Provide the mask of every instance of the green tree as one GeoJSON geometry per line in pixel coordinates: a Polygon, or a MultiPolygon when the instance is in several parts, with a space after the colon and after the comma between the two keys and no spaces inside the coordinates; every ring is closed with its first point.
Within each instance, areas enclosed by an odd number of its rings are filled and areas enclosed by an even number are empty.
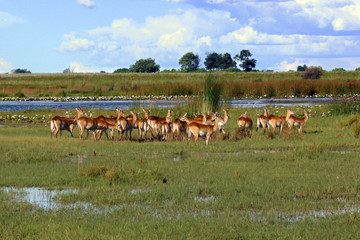
{"type": "Polygon", "coordinates": [[[330,71],[334,72],[345,72],[347,71],[343,68],[335,68],[330,71]]]}
{"type": "Polygon", "coordinates": [[[200,60],[199,55],[193,53],[193,52],[189,52],[185,54],[179,59],[179,64],[181,67],[181,69],[182,71],[191,72],[195,71],[199,69],[200,60]]]}
{"type": "Polygon", "coordinates": [[[299,65],[297,68],[298,73],[300,71],[304,72],[302,71],[305,71],[307,69],[307,65],[303,64],[305,65],[301,66],[299,65]]]}
{"type": "Polygon", "coordinates": [[[356,71],[360,71],[360,67],[359,67],[354,70],[356,71]]]}
{"type": "Polygon", "coordinates": [[[22,69],[19,68],[11,70],[12,73],[15,74],[17,74],[30,73],[32,72],[26,69],[22,69]]]}
{"type": "Polygon", "coordinates": [[[204,64],[206,69],[209,70],[215,70],[219,69],[219,64],[221,61],[221,55],[215,52],[208,54],[205,60],[204,64]]]}
{"type": "Polygon", "coordinates": [[[250,51],[248,50],[241,50],[240,54],[237,54],[235,57],[235,61],[240,62],[239,65],[243,70],[243,71],[248,72],[252,71],[255,68],[256,64],[256,60],[254,59],[250,59],[250,58],[252,55],[250,51]]]}
{"type": "Polygon", "coordinates": [[[220,60],[218,65],[218,69],[224,70],[227,69],[232,68],[236,68],[236,62],[232,59],[231,54],[227,53],[223,54],[220,55],[220,60]]]}
{"type": "Polygon", "coordinates": [[[157,72],[160,70],[160,66],[157,64],[156,64],[154,59],[149,58],[147,59],[141,59],[135,62],[135,64],[130,66],[129,70],[132,72],[137,72],[152,73],[157,72]]]}
{"type": "Polygon", "coordinates": [[[127,68],[119,68],[115,70],[114,73],[128,73],[131,71],[127,68]]]}

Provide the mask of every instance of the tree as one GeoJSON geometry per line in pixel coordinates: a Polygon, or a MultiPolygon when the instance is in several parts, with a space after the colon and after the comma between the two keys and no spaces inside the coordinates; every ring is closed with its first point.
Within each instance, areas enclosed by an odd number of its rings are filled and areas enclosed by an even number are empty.
{"type": "Polygon", "coordinates": [[[191,72],[195,71],[199,69],[199,65],[200,61],[199,55],[193,53],[193,52],[189,52],[185,54],[179,59],[179,64],[181,67],[181,69],[182,71],[191,72]]]}
{"type": "Polygon", "coordinates": [[[137,61],[136,61],[134,65],[130,66],[130,71],[133,72],[138,72],[151,73],[158,72],[160,69],[160,65],[156,64],[154,59],[149,58],[147,59],[141,59],[137,61]]]}
{"type": "Polygon", "coordinates": [[[19,68],[11,70],[12,73],[15,74],[17,74],[30,73],[32,72],[26,69],[22,69],[19,68]]]}
{"type": "Polygon", "coordinates": [[[218,65],[218,69],[224,70],[227,69],[232,68],[236,68],[236,62],[232,59],[231,54],[227,53],[223,54],[220,55],[220,60],[218,65]]]}
{"type": "Polygon", "coordinates": [[[335,68],[330,71],[334,72],[345,72],[347,71],[343,68],[335,68]]]}
{"type": "Polygon", "coordinates": [[[356,71],[360,71],[360,67],[359,67],[354,70],[356,71]]]}
{"type": "Polygon", "coordinates": [[[214,70],[219,69],[219,64],[221,61],[221,55],[215,52],[208,54],[205,60],[204,64],[207,70],[214,70]]]}
{"type": "Polygon", "coordinates": [[[297,68],[298,73],[300,71],[304,72],[302,71],[305,71],[307,69],[307,65],[303,64],[305,65],[301,66],[299,65],[297,68]]]}
{"type": "Polygon", "coordinates": [[[119,68],[115,70],[114,73],[128,73],[131,71],[127,68],[119,68]]]}
{"type": "Polygon", "coordinates": [[[235,61],[241,62],[239,64],[240,68],[242,68],[244,72],[249,72],[253,70],[254,67],[255,69],[256,64],[256,60],[254,59],[250,59],[250,58],[252,55],[249,50],[241,50],[240,54],[237,54],[235,57],[235,61]]]}

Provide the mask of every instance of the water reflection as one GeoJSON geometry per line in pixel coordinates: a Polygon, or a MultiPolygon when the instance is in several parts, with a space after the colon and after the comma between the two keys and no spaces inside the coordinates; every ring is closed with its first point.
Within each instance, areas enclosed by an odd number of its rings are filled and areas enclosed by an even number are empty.
{"type": "MultiPolygon", "coordinates": [[[[87,202],[63,203],[60,198],[68,194],[79,194],[79,190],[74,189],[56,190],[48,190],[43,188],[33,187],[15,188],[17,187],[2,187],[0,190],[7,194],[10,200],[15,202],[31,204],[33,207],[33,211],[39,210],[54,211],[65,210],[76,211],[80,211],[86,214],[105,214],[114,212],[114,211],[126,208],[130,209],[143,208],[146,210],[146,216],[150,216],[157,219],[165,219],[169,220],[187,217],[198,218],[206,218],[215,217],[221,215],[225,215],[226,212],[212,209],[202,209],[194,211],[187,211],[177,212],[170,214],[164,209],[157,209],[147,205],[143,206],[136,204],[105,205],[99,206],[87,202]]],[[[345,199],[338,199],[333,201],[341,204],[341,206],[335,208],[330,206],[326,209],[319,209],[303,211],[288,212],[274,211],[266,213],[262,211],[246,210],[231,211],[231,215],[238,216],[240,220],[248,218],[250,221],[265,224],[273,220],[277,221],[293,223],[308,220],[316,220],[349,214],[360,214],[360,206],[352,203],[345,199]]],[[[218,199],[212,195],[207,197],[194,197],[194,202],[209,203],[215,203],[218,199]]],[[[129,194],[134,194],[151,193],[151,190],[137,189],[132,189],[129,194]]],[[[167,204],[167,206],[173,206],[173,204],[167,204]]]]}

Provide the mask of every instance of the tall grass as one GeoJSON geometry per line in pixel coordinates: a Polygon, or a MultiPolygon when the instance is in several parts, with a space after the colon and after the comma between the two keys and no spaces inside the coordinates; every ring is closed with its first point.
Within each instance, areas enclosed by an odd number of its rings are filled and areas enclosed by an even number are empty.
{"type": "MultiPolygon", "coordinates": [[[[160,95],[168,96],[177,95],[195,95],[200,96],[203,91],[203,84],[208,77],[209,73],[172,73],[138,74],[131,73],[129,74],[30,74],[18,75],[14,74],[0,75],[0,91],[4,95],[14,96],[18,92],[23,92],[27,97],[64,95],[69,96],[92,96],[96,95],[111,96],[119,95],[124,96],[137,96],[160,95]]],[[[358,94],[360,91],[360,72],[346,72],[342,73],[334,72],[325,72],[321,79],[311,80],[303,80],[301,73],[265,73],[261,72],[247,73],[228,73],[220,72],[214,74],[219,82],[223,83],[223,89],[229,97],[249,97],[264,96],[269,97],[300,96],[329,95],[358,94]]]]}
{"type": "Polygon", "coordinates": [[[216,112],[219,110],[220,106],[221,95],[223,91],[223,87],[222,83],[219,82],[215,75],[209,74],[207,78],[205,80],[203,90],[203,111],[204,113],[209,112],[216,112]]]}

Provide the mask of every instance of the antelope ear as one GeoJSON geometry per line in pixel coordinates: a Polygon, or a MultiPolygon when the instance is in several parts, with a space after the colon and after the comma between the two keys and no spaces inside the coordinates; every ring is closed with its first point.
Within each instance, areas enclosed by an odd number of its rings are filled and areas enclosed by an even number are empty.
{"type": "Polygon", "coordinates": [[[134,113],[131,111],[130,112],[133,116],[134,113]]]}

